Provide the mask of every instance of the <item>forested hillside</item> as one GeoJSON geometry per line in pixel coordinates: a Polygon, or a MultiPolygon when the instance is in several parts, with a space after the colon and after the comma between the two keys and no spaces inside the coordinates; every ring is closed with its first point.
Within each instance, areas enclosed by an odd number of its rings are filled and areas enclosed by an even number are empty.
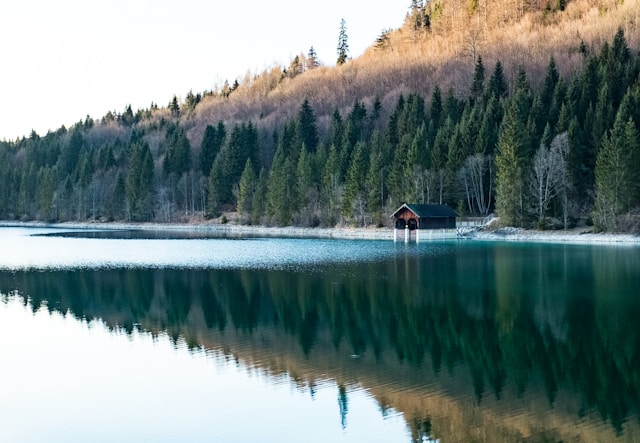
{"type": "Polygon", "coordinates": [[[167,107],[111,112],[98,120],[88,116],[71,128],[0,143],[0,220],[113,220],[176,222],[235,213],[241,223],[316,226],[386,224],[390,213],[403,202],[446,202],[463,214],[484,215],[496,211],[504,225],[548,227],[551,221],[564,228],[585,220],[604,230],[638,230],[640,199],[640,113],[639,0],[513,3],[473,0],[469,4],[448,0],[427,3],[413,1],[402,29],[383,31],[369,50],[357,60],[340,60],[337,66],[321,66],[312,50],[295,58],[287,68],[277,67],[211,91],[172,98],[167,107]]]}

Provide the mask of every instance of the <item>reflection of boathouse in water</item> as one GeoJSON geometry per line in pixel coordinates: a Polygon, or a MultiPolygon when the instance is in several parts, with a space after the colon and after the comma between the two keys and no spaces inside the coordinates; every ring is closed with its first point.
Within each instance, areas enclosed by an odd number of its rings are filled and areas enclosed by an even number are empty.
{"type": "Polygon", "coordinates": [[[404,204],[390,216],[395,218],[394,241],[398,241],[398,235],[399,231],[404,231],[404,242],[410,242],[412,231],[415,231],[415,238],[416,242],[428,239],[434,239],[453,238],[457,237],[456,222],[457,213],[447,205],[437,204],[404,204]]]}

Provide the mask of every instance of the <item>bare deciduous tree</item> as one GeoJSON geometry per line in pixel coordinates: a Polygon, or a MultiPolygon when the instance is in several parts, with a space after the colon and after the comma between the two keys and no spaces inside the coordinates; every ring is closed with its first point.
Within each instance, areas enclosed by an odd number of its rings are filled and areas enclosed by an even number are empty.
{"type": "Polygon", "coordinates": [[[471,156],[466,159],[460,173],[460,179],[464,188],[469,208],[472,213],[476,209],[480,215],[487,215],[490,211],[493,176],[493,162],[490,156],[479,153],[471,156]]]}
{"type": "MultiPolygon", "coordinates": [[[[555,136],[549,148],[542,144],[534,156],[532,164],[532,173],[530,183],[530,187],[531,195],[534,199],[535,211],[538,217],[539,222],[543,222],[550,203],[557,196],[561,194],[566,196],[563,203],[565,215],[566,213],[568,209],[566,202],[567,198],[568,180],[566,157],[568,153],[569,146],[567,132],[555,136]]],[[[565,216],[565,223],[568,216],[568,215],[565,216]]]]}

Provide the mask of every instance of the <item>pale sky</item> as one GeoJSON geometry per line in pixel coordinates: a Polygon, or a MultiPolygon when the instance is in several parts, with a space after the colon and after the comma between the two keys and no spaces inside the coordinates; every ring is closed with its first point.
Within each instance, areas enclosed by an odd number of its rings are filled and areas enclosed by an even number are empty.
{"type": "Polygon", "coordinates": [[[397,28],[402,24],[411,2],[407,0],[326,0],[315,2],[284,0],[207,1],[201,0],[113,0],[106,2],[83,0],[8,0],[0,2],[0,139],[11,140],[30,133],[34,128],[41,136],[64,125],[68,127],[90,114],[94,119],[103,117],[109,110],[122,112],[129,103],[135,110],[148,107],[153,102],[165,107],[175,93],[181,99],[190,89],[195,93],[213,89],[228,79],[231,84],[235,78],[242,79],[247,71],[256,73],[274,65],[285,66],[298,54],[307,52],[312,45],[322,63],[335,65],[340,19],[346,19],[350,55],[355,58],[371,45],[384,28],[397,28]]]}

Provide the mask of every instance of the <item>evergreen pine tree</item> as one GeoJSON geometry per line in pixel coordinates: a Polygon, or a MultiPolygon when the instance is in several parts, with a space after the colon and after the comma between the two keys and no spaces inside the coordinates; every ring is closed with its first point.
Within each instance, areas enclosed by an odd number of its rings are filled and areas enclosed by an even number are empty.
{"type": "Polygon", "coordinates": [[[500,98],[505,97],[508,93],[508,87],[502,65],[499,59],[496,63],[494,70],[487,86],[487,92],[488,98],[494,97],[499,100],[500,98]]]}
{"type": "Polygon", "coordinates": [[[544,146],[547,150],[550,148],[553,137],[553,132],[552,134],[551,128],[549,124],[547,124],[544,129],[544,130],[543,134],[541,138],[540,145],[544,146]]]}
{"type": "Polygon", "coordinates": [[[485,70],[482,60],[482,56],[478,55],[475,66],[473,75],[471,88],[470,93],[470,99],[472,104],[478,102],[481,98],[484,90],[485,70]]]}
{"type": "Polygon", "coordinates": [[[551,56],[548,64],[546,74],[543,85],[542,89],[541,94],[542,105],[544,109],[549,109],[551,106],[554,93],[555,89],[560,77],[556,65],[555,60],[553,56],[551,56]]]}
{"type": "Polygon", "coordinates": [[[383,149],[382,145],[383,141],[377,132],[373,134],[371,145],[372,146],[368,169],[365,180],[365,189],[367,193],[367,210],[372,215],[374,222],[378,225],[383,224],[383,214],[385,191],[384,187],[386,175],[386,168],[384,162],[383,149]]]}
{"type": "Polygon", "coordinates": [[[366,156],[365,150],[366,146],[364,142],[360,141],[356,143],[349,167],[346,175],[345,182],[344,198],[342,204],[342,213],[347,218],[351,218],[358,215],[355,208],[359,200],[364,198],[363,194],[363,190],[365,175],[367,171],[366,156]]]}
{"type": "Polygon", "coordinates": [[[18,214],[24,218],[32,218],[34,215],[33,206],[34,198],[36,194],[37,182],[37,173],[35,169],[35,164],[30,162],[25,162],[22,168],[19,186],[19,194],[18,214]]]}
{"type": "Polygon", "coordinates": [[[122,220],[125,216],[125,204],[126,188],[123,174],[119,171],[116,177],[115,182],[110,194],[107,205],[107,216],[113,220],[122,220]]]}
{"type": "Polygon", "coordinates": [[[297,131],[299,143],[301,145],[305,145],[309,152],[315,152],[319,143],[319,139],[315,115],[307,99],[305,99],[301,108],[298,114],[297,125],[297,131]]]}
{"type": "Polygon", "coordinates": [[[337,109],[335,109],[332,114],[330,118],[329,129],[329,136],[328,145],[339,146],[342,142],[344,126],[344,123],[341,115],[337,109]]]}
{"type": "Polygon", "coordinates": [[[587,142],[585,132],[580,124],[577,116],[573,116],[568,128],[568,136],[570,148],[567,159],[567,165],[569,177],[572,187],[572,197],[577,206],[584,206],[586,207],[591,205],[594,192],[594,171],[596,159],[596,154],[589,143],[587,142]]]}
{"type": "Polygon", "coordinates": [[[495,161],[496,165],[496,210],[503,226],[523,226],[525,205],[524,198],[524,180],[523,175],[525,171],[523,158],[524,144],[523,146],[524,126],[518,117],[516,108],[512,105],[508,107],[500,130],[495,161]]]}
{"type": "Polygon", "coordinates": [[[172,100],[169,104],[169,109],[170,113],[173,118],[179,118],[180,116],[180,109],[176,95],[174,95],[172,100]]]}
{"type": "Polygon", "coordinates": [[[363,103],[357,100],[348,116],[346,130],[348,136],[349,144],[352,148],[358,141],[365,140],[368,135],[366,131],[368,127],[367,124],[367,110],[363,103]]]}
{"type": "Polygon", "coordinates": [[[199,160],[200,167],[202,175],[208,176],[216,156],[219,151],[220,147],[218,144],[218,138],[216,128],[211,125],[207,125],[204,134],[200,149],[199,160]]]}
{"type": "Polygon", "coordinates": [[[191,165],[191,146],[183,128],[178,127],[175,130],[167,132],[168,139],[168,143],[166,155],[164,159],[163,168],[165,174],[175,174],[176,177],[179,177],[190,169],[191,165]]]}
{"type": "Polygon", "coordinates": [[[407,201],[408,194],[410,193],[409,184],[407,180],[407,158],[413,139],[412,135],[406,133],[401,139],[393,154],[393,160],[389,169],[388,182],[389,196],[393,205],[395,206],[407,201]]]}
{"type": "Polygon", "coordinates": [[[245,166],[239,181],[237,200],[237,211],[240,216],[245,217],[252,213],[252,208],[253,196],[257,179],[250,158],[246,160],[245,166]]]}
{"type": "Polygon", "coordinates": [[[434,140],[432,151],[431,149],[430,169],[435,179],[436,185],[434,190],[436,194],[434,200],[441,204],[444,203],[446,167],[449,142],[454,130],[454,125],[450,117],[448,117],[438,131],[434,140]]]}
{"type": "Polygon", "coordinates": [[[11,205],[11,198],[13,187],[12,183],[13,181],[13,168],[10,167],[8,150],[3,147],[0,147],[0,216],[4,219],[9,219],[12,212],[11,205]]]}
{"type": "Polygon", "coordinates": [[[454,124],[458,122],[461,118],[464,107],[464,103],[456,98],[454,92],[451,87],[447,92],[444,103],[443,110],[444,116],[450,118],[454,124]]]}
{"type": "Polygon", "coordinates": [[[598,98],[590,127],[591,131],[591,139],[590,141],[596,152],[601,145],[604,134],[613,124],[615,115],[613,108],[611,95],[609,93],[609,85],[604,81],[598,93],[598,98]]]}
{"type": "Polygon", "coordinates": [[[217,216],[221,205],[228,200],[228,195],[231,193],[223,172],[223,163],[222,158],[219,154],[214,161],[208,179],[208,216],[217,216]]]}
{"type": "Polygon", "coordinates": [[[523,121],[528,121],[533,101],[533,94],[524,68],[521,64],[518,69],[513,97],[514,102],[517,108],[520,120],[523,121]]]}
{"type": "Polygon", "coordinates": [[[414,136],[406,158],[406,169],[409,174],[412,171],[416,168],[422,171],[426,168],[429,162],[427,147],[426,130],[426,126],[423,122],[417,129],[414,136]]]}
{"type": "Polygon", "coordinates": [[[311,70],[316,68],[320,66],[320,63],[316,52],[313,46],[311,46],[308,53],[307,58],[307,69],[311,70]]]}
{"type": "Polygon", "coordinates": [[[343,65],[347,61],[349,49],[348,43],[348,39],[346,25],[346,21],[343,19],[341,19],[338,43],[337,51],[338,55],[337,61],[337,65],[343,65]]]}
{"type": "Polygon", "coordinates": [[[446,175],[447,197],[448,201],[458,207],[458,200],[461,196],[460,188],[458,186],[458,174],[466,158],[466,157],[462,140],[463,125],[462,122],[455,126],[449,141],[447,148],[446,175]]]}
{"type": "Polygon", "coordinates": [[[265,213],[267,189],[267,173],[265,168],[261,168],[256,184],[252,202],[251,223],[255,225],[259,224],[265,213]]]}
{"type": "Polygon", "coordinates": [[[638,163],[640,156],[640,143],[634,122],[630,119],[625,122],[622,118],[616,118],[613,129],[604,137],[601,148],[598,153],[595,170],[596,198],[594,212],[594,221],[597,227],[603,230],[610,230],[617,228],[617,217],[631,208],[638,202],[638,185],[636,176],[638,163]]]}
{"type": "Polygon", "coordinates": [[[561,111],[563,103],[565,102],[567,91],[567,87],[566,83],[563,78],[560,78],[557,83],[552,98],[551,105],[548,109],[548,121],[550,125],[554,128],[557,126],[561,111]]]}
{"type": "Polygon", "coordinates": [[[295,189],[297,192],[297,207],[303,211],[308,212],[309,196],[313,184],[312,157],[308,152],[305,145],[303,145],[299,156],[296,171],[296,176],[297,180],[295,189]]]}
{"type": "Polygon", "coordinates": [[[72,176],[77,167],[77,165],[84,143],[82,132],[78,128],[72,131],[71,136],[67,145],[63,147],[58,163],[58,171],[60,175],[60,180],[63,181],[67,176],[72,176]]]}
{"type": "Polygon", "coordinates": [[[292,209],[291,195],[293,190],[293,184],[290,179],[295,178],[294,169],[291,162],[291,158],[285,155],[285,149],[281,143],[276,152],[269,175],[267,190],[267,203],[266,212],[267,216],[277,224],[283,226],[291,223],[292,209]]]}
{"type": "Polygon", "coordinates": [[[57,175],[56,168],[44,167],[40,169],[38,176],[37,195],[38,211],[38,218],[45,220],[51,220],[55,218],[54,207],[54,198],[56,186],[57,175]]]}
{"type": "Polygon", "coordinates": [[[139,197],[138,208],[143,218],[147,220],[150,218],[152,205],[152,190],[154,171],[154,164],[149,146],[145,141],[142,145],[141,151],[142,163],[139,180],[139,197]]]}
{"type": "MultiPolygon", "coordinates": [[[[433,121],[435,125],[436,130],[441,125],[443,117],[443,108],[441,90],[439,86],[440,85],[436,85],[432,93],[431,100],[430,111],[429,113],[431,121],[433,121]]],[[[428,140],[431,142],[434,140],[428,140]]]]}
{"type": "Polygon", "coordinates": [[[629,69],[629,62],[632,60],[623,29],[618,27],[611,49],[608,53],[608,57],[601,58],[601,65],[604,73],[603,79],[608,82],[610,95],[612,100],[614,109],[620,104],[625,93],[626,87],[632,80],[630,76],[635,78],[636,73],[629,69]]]}
{"type": "Polygon", "coordinates": [[[129,162],[129,168],[126,181],[126,197],[130,219],[137,221],[146,220],[150,213],[151,195],[153,176],[153,162],[148,144],[146,143],[137,143],[132,147],[129,162]]]}
{"type": "Polygon", "coordinates": [[[226,183],[226,188],[223,187],[219,196],[222,200],[219,203],[231,203],[232,197],[231,188],[238,184],[247,159],[251,159],[252,164],[258,164],[257,154],[258,150],[257,141],[257,130],[251,122],[247,123],[243,122],[235,125],[230,135],[228,143],[222,148],[216,159],[220,158],[221,174],[222,183],[226,183]]]}
{"type": "Polygon", "coordinates": [[[336,211],[339,207],[342,196],[341,191],[342,184],[339,171],[339,156],[337,150],[334,145],[331,145],[323,171],[322,178],[322,194],[325,200],[326,215],[324,223],[331,226],[336,224],[337,220],[337,215],[336,211]]]}

